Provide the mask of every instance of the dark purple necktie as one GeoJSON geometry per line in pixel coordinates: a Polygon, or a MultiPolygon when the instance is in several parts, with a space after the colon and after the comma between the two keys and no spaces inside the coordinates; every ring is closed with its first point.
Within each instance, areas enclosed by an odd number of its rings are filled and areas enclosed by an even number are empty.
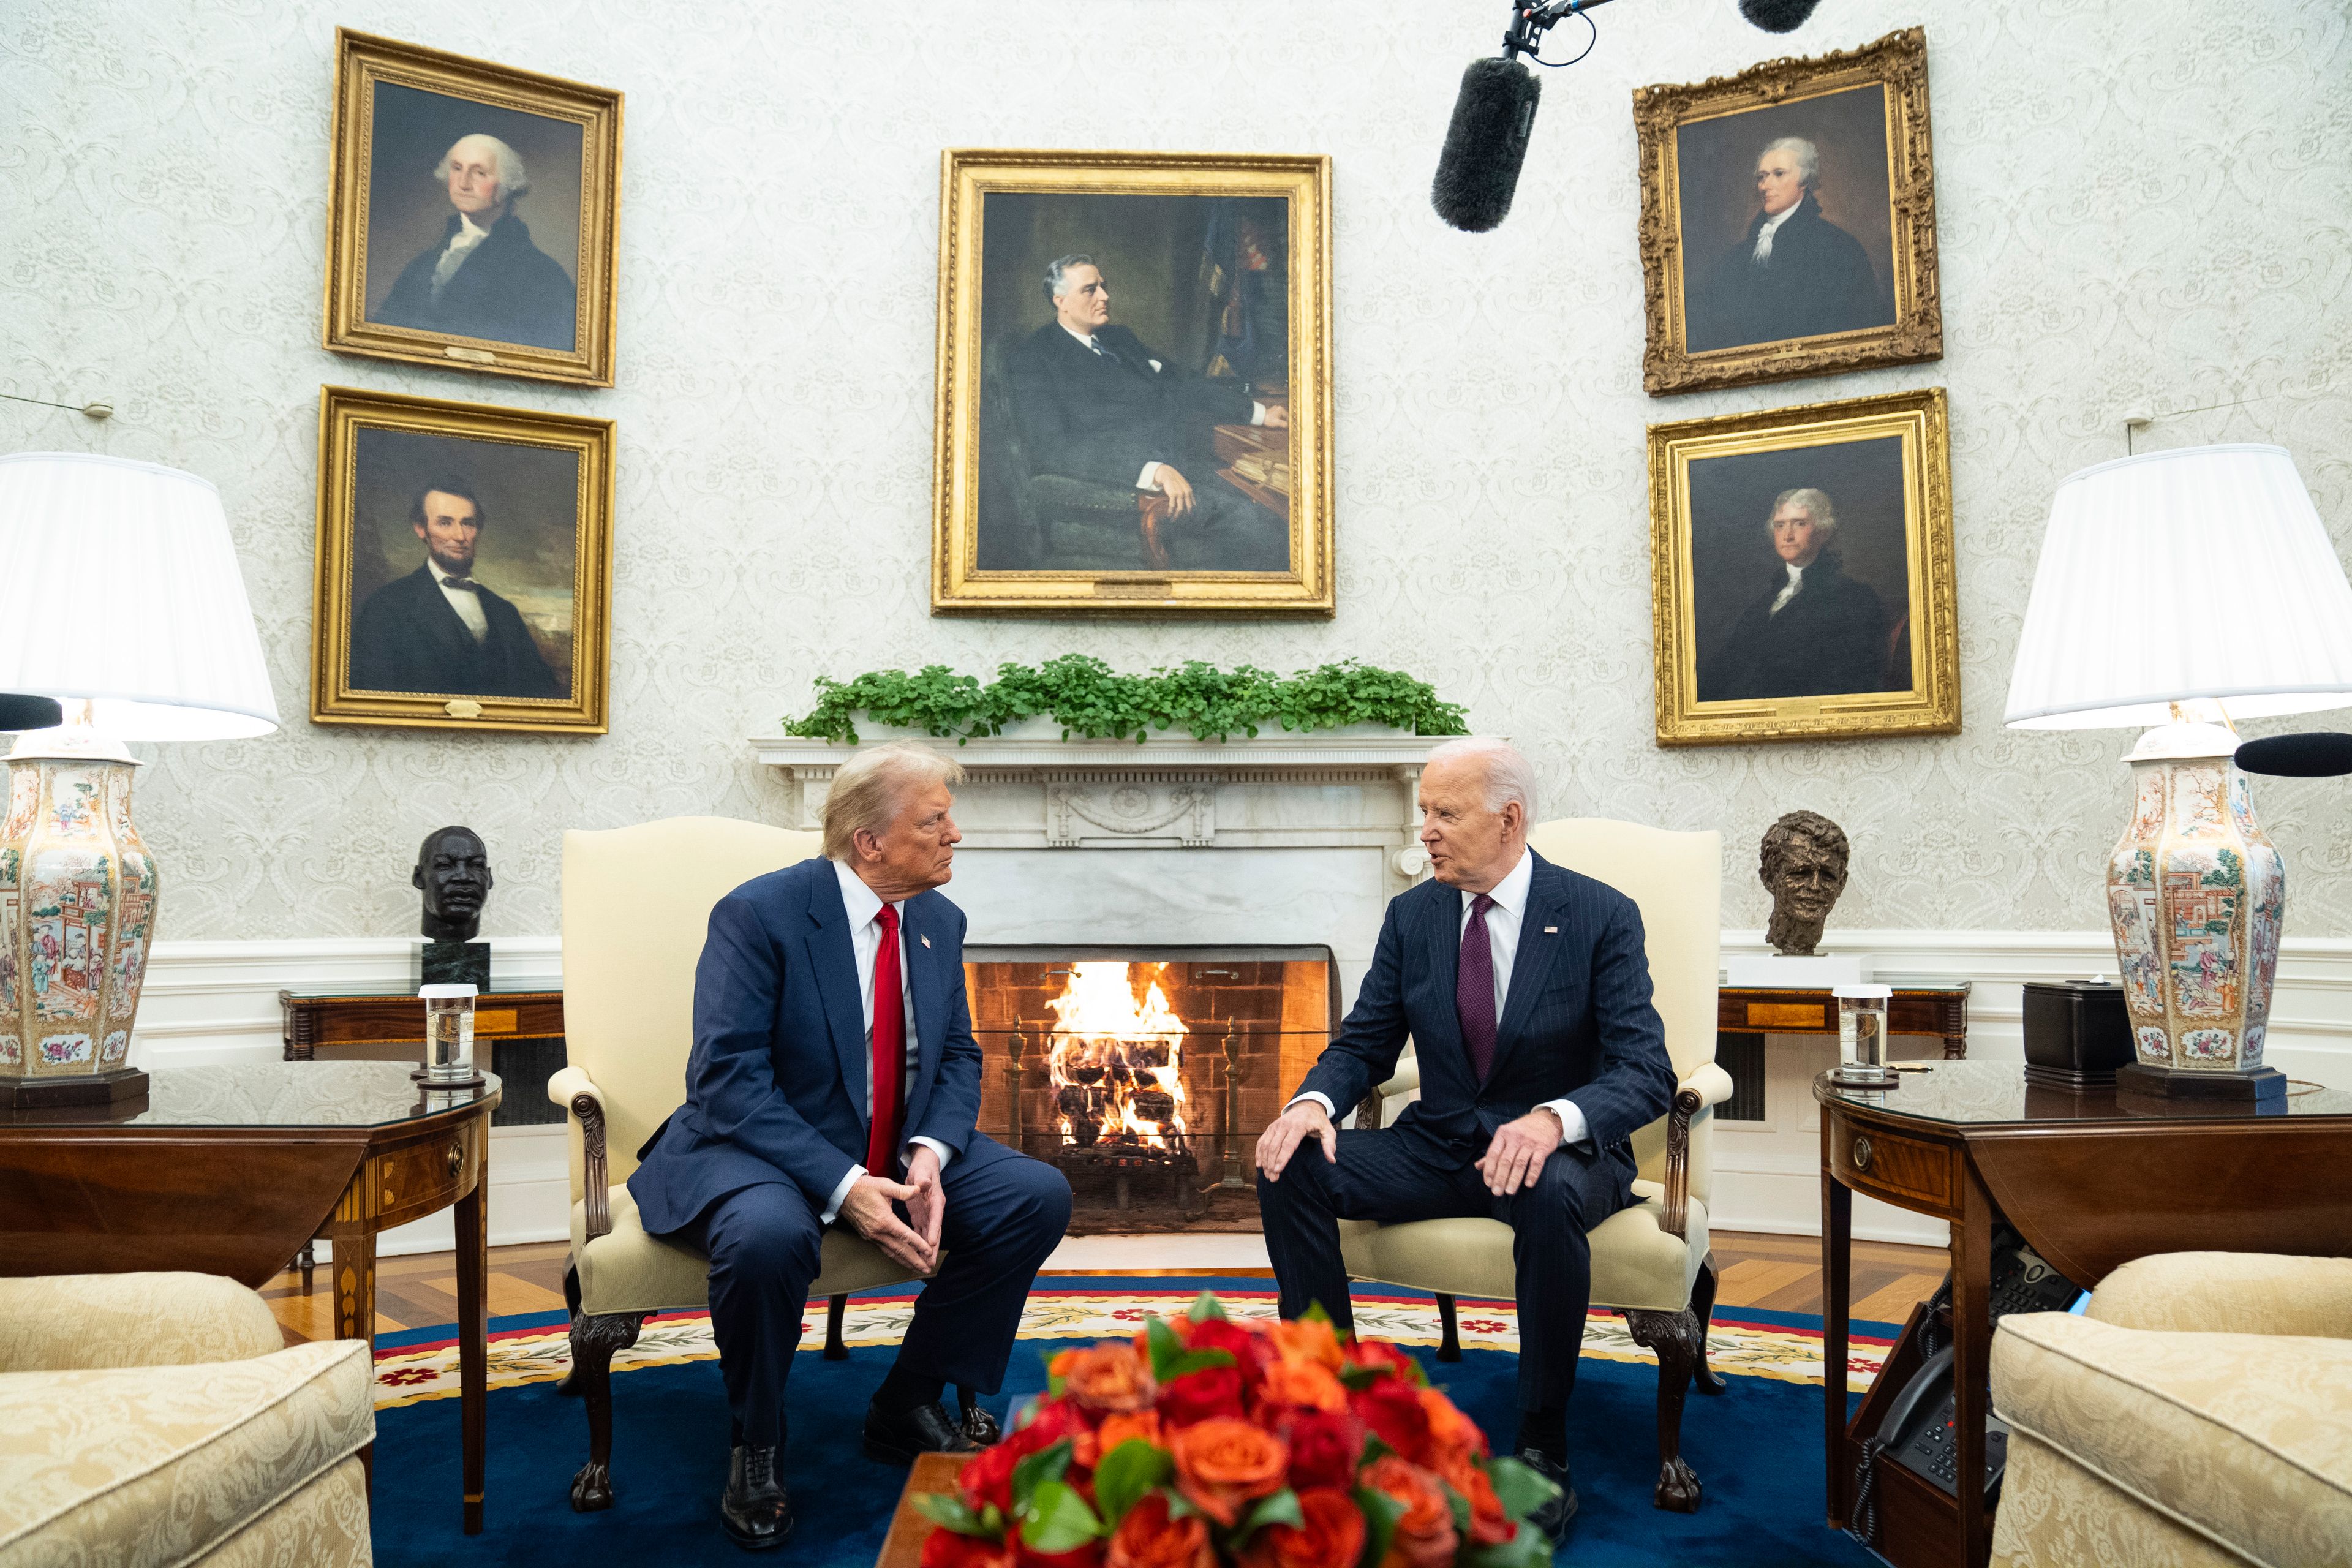
{"type": "Polygon", "coordinates": [[[1471,1066],[1481,1084],[1492,1069],[1497,1026],[1491,939],[1486,917],[1495,903],[1486,894],[1478,894],[1472,900],[1470,916],[1462,933],[1457,971],[1457,1015],[1471,1066]]]}

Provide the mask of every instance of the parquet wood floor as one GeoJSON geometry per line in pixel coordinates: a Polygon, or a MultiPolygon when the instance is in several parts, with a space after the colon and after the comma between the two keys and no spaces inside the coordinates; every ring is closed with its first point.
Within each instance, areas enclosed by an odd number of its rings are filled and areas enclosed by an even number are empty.
{"type": "MultiPolygon", "coordinates": [[[[1717,1232],[1712,1239],[1719,1273],[1718,1307],[1809,1312],[1820,1311],[1820,1245],[1814,1237],[1717,1232]]],[[[1946,1255],[1939,1249],[1857,1241],[1853,1252],[1853,1314],[1855,1318],[1900,1323],[1915,1302],[1931,1294],[1946,1271],[1946,1255]]],[[[457,1313],[453,1254],[436,1253],[379,1260],[377,1331],[382,1333],[454,1322],[457,1313]]],[[[489,1304],[493,1316],[561,1310],[567,1243],[553,1242],[493,1247],[490,1256],[489,1304]]],[[[262,1290],[291,1343],[332,1334],[330,1269],[320,1268],[307,1292],[298,1273],[282,1273],[262,1290]]],[[[1224,1275],[1267,1275],[1269,1270],[1225,1268],[1224,1275]]]]}

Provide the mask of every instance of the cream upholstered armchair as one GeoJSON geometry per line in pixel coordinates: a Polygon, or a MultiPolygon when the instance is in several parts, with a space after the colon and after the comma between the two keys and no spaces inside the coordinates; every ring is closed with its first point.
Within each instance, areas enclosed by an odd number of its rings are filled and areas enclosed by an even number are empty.
{"type": "Polygon", "coordinates": [[[373,1561],[363,1454],[374,1438],[373,1363],[364,1341],[321,1342],[288,1347],[271,1310],[254,1291],[228,1279],[182,1271],[0,1279],[0,1564],[205,1564],[208,1568],[255,1568],[279,1563],[362,1568],[373,1561]]]}
{"type": "MultiPolygon", "coordinates": [[[[1708,1238],[1713,1109],[1733,1092],[1730,1079],[1714,1061],[1720,933],[1720,834],[1675,833],[1608,819],[1577,818],[1541,823],[1529,830],[1529,845],[1547,859],[1609,884],[1635,900],[1642,914],[1656,1004],[1679,1084],[1670,1112],[1635,1135],[1637,1202],[1591,1230],[1592,1305],[1622,1311],[1633,1337],[1659,1358],[1657,1507],[1687,1513],[1698,1505],[1701,1484],[1678,1454],[1683,1404],[1694,1375],[1703,1394],[1720,1394],[1727,1384],[1706,1364],[1706,1334],[1717,1287],[1708,1238]]],[[[1459,1359],[1454,1299],[1462,1295],[1508,1301],[1516,1296],[1512,1231],[1498,1220],[1472,1217],[1384,1225],[1342,1221],[1342,1249],[1351,1278],[1435,1292],[1444,1330],[1440,1360],[1459,1359]]],[[[1418,1068],[1410,1066],[1377,1091],[1383,1125],[1418,1089],[1418,1068]]]]}
{"type": "MultiPolygon", "coordinates": [[[[562,900],[567,1064],[549,1083],[550,1097],[568,1111],[572,1207],[570,1299],[572,1366],[562,1392],[585,1395],[591,1455],[571,1485],[572,1509],[588,1511],[611,1507],[611,1359],[634,1343],[648,1315],[708,1306],[708,1265],[702,1256],[646,1234],[625,1184],[640,1148],[682,1102],[692,1034],[694,977],[712,907],[742,882],[819,854],[820,836],[722,817],[679,817],[614,830],[565,833],[562,900]]],[[[829,1226],[812,1294],[829,1297],[826,1356],[846,1356],[840,1328],[847,1292],[905,1282],[912,1278],[860,1237],[829,1226]]]]}
{"type": "Polygon", "coordinates": [[[2012,1428],[1990,1552],[1995,1568],[2221,1568],[2249,1563],[2302,1568],[2352,1564],[2352,1260],[2204,1251],[2143,1257],[2099,1280],[2084,1314],[2009,1314],[1998,1321],[1990,1360],[1995,1411],[2012,1428]]]}

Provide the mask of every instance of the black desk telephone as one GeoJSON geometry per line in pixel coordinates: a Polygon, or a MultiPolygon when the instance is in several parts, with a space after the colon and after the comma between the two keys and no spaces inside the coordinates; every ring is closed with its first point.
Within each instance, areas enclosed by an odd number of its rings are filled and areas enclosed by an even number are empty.
{"type": "MultiPolygon", "coordinates": [[[[1890,1406],[1874,1438],[1865,1445],[1856,1478],[1853,1534],[1867,1544],[1874,1536],[1874,1468],[1879,1460],[1902,1466],[1955,1498],[1959,1496],[1952,1346],[1940,1343],[1939,1314],[1950,1302],[1949,1277],[1929,1303],[1921,1331],[1923,1363],[1890,1406]]],[[[1990,1313],[1994,1321],[2012,1311],[2064,1311],[2084,1293],[2032,1251],[2014,1232],[2004,1226],[1995,1233],[1990,1313]]],[[[2008,1426],[1990,1414],[1987,1418],[1984,1489],[1988,1500],[1999,1488],[2005,1464],[2008,1426]]]]}

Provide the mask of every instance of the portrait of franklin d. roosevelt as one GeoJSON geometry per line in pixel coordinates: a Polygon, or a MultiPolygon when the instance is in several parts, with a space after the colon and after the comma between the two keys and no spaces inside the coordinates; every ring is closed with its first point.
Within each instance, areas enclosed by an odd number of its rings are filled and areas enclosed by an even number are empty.
{"type": "Polygon", "coordinates": [[[563,451],[402,431],[364,429],[360,434],[354,490],[349,683],[353,689],[478,699],[563,700],[572,697],[577,456],[563,451]]]}
{"type": "Polygon", "coordinates": [[[980,432],[982,466],[976,552],[982,568],[1181,573],[1283,573],[1292,564],[1286,202],[1278,198],[992,193],[987,198],[981,328],[986,359],[980,432]]]}

